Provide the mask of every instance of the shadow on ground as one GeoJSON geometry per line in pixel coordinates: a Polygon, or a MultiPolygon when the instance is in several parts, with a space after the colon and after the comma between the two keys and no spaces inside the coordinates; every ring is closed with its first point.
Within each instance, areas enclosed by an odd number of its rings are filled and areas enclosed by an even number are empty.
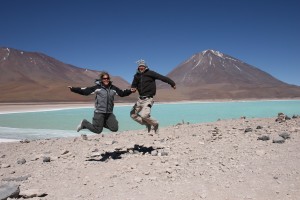
{"type": "Polygon", "coordinates": [[[134,145],[134,147],[133,148],[129,148],[125,151],[116,150],[112,152],[108,152],[102,153],[100,159],[97,155],[97,157],[92,157],[86,160],[87,161],[99,161],[104,162],[109,160],[107,159],[114,159],[112,160],[121,159],[123,154],[137,154],[142,153],[142,155],[146,154],[147,153],[151,154],[152,151],[155,150],[151,145],[151,147],[147,147],[139,145],[134,145]]]}

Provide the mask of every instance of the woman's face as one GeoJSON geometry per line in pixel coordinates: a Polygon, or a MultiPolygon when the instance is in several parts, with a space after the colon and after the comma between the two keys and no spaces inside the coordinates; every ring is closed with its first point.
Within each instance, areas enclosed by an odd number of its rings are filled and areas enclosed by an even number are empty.
{"type": "Polygon", "coordinates": [[[110,80],[109,76],[105,75],[101,78],[103,79],[101,80],[103,85],[107,86],[108,84],[109,86],[110,80]]]}

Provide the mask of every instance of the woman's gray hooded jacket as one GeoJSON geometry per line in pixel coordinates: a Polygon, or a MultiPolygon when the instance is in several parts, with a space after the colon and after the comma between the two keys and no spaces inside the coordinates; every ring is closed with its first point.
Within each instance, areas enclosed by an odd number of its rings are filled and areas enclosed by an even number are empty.
{"type": "Polygon", "coordinates": [[[78,87],[74,87],[70,88],[71,91],[82,95],[87,95],[94,94],[96,95],[95,100],[95,112],[98,113],[113,113],[114,103],[114,96],[117,95],[121,97],[129,96],[132,92],[128,89],[122,90],[115,86],[110,83],[108,87],[103,86],[100,81],[95,81],[96,85],[91,87],[82,88],[78,87]]]}

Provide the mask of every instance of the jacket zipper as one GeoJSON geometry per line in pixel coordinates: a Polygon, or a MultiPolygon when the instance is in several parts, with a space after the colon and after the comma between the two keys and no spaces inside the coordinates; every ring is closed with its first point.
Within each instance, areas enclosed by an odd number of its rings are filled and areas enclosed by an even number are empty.
{"type": "Polygon", "coordinates": [[[108,108],[110,96],[109,97],[110,93],[110,90],[111,86],[108,86],[110,87],[106,90],[107,92],[107,102],[106,109],[106,113],[108,113],[108,108]]]}
{"type": "Polygon", "coordinates": [[[139,95],[143,94],[143,86],[142,88],[143,84],[143,72],[141,75],[141,87],[140,91],[141,89],[141,94],[139,95]]]}

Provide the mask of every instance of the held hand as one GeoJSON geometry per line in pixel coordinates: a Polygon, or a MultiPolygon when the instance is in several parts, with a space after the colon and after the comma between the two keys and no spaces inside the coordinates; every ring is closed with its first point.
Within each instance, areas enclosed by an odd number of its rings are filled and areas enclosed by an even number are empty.
{"type": "Polygon", "coordinates": [[[68,86],[69,89],[72,89],[72,86],[68,86]]]}
{"type": "Polygon", "coordinates": [[[135,93],[136,92],[136,88],[132,88],[130,89],[132,93],[135,93]]]}
{"type": "Polygon", "coordinates": [[[175,85],[171,88],[176,89],[176,85],[175,85]]]}

